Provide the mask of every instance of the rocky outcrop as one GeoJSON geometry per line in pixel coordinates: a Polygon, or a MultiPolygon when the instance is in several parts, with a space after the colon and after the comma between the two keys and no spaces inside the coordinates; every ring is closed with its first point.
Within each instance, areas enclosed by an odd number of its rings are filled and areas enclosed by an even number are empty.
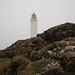
{"type": "MultiPolygon", "coordinates": [[[[36,62],[34,61],[45,59],[50,59],[53,61],[51,62],[47,64],[47,63],[41,66],[42,67],[41,70],[36,73],[36,75],[75,75],[75,24],[70,23],[66,23],[58,26],[53,27],[41,34],[38,34],[37,37],[32,38],[25,40],[19,40],[11,45],[12,46],[8,47],[5,49],[1,51],[0,52],[0,58],[4,58],[8,58],[12,59],[10,63],[7,63],[8,65],[3,64],[5,65],[3,72],[2,70],[0,71],[5,73],[7,75],[17,75],[17,72],[22,70],[24,73],[29,72],[29,68],[28,71],[26,70],[28,69],[25,70],[25,67],[32,62],[36,62]],[[14,57],[19,56],[24,57],[22,58],[16,58],[14,57]],[[26,62],[29,60],[30,60],[30,62],[26,62]],[[23,71],[24,69],[25,71],[23,71]],[[44,66],[45,65],[47,66],[44,66]]],[[[37,64],[34,63],[34,65],[37,66],[38,62],[37,63],[37,64]]],[[[0,63],[3,60],[1,59],[0,63]]],[[[40,62],[39,65],[41,64],[40,62]]],[[[37,71],[37,69],[35,66],[36,69],[37,71]]],[[[31,75],[31,71],[30,74],[31,75]]]]}
{"type": "Polygon", "coordinates": [[[11,45],[12,46],[8,47],[0,52],[0,57],[7,58],[12,58],[17,55],[21,55],[26,57],[29,58],[30,58],[30,53],[33,51],[37,51],[47,45],[45,40],[44,42],[40,37],[33,37],[35,38],[31,38],[26,40],[19,40],[11,45]]]}
{"type": "Polygon", "coordinates": [[[67,21],[67,23],[59,25],[60,26],[56,26],[47,30],[48,31],[44,31],[44,33],[40,34],[37,35],[37,36],[42,38],[43,40],[47,41],[48,45],[49,44],[53,42],[62,40],[68,37],[74,37],[75,35],[75,24],[71,23],[68,23],[67,21]]]}
{"type": "Polygon", "coordinates": [[[41,51],[42,56],[43,58],[54,59],[56,60],[54,61],[46,66],[47,67],[44,67],[42,72],[38,74],[41,75],[74,75],[75,73],[75,40],[74,42],[75,38],[69,37],[71,38],[67,38],[61,41],[58,41],[51,44],[46,47],[45,47],[41,50],[40,49],[38,53],[41,51]],[[43,54],[44,52],[44,56],[43,54]]]}
{"type": "MultiPolygon", "coordinates": [[[[61,67],[61,62],[56,60],[54,60],[50,63],[46,65],[48,66],[45,66],[42,70],[42,72],[38,73],[35,74],[38,75],[75,75],[75,71],[72,72],[68,71],[70,72],[64,71],[64,70],[62,66],[61,67]]],[[[70,69],[73,68],[72,66],[70,69]]],[[[74,63],[73,62],[73,64],[74,64],[74,63]]],[[[75,68],[74,67],[74,69],[75,69],[75,68]]]]}

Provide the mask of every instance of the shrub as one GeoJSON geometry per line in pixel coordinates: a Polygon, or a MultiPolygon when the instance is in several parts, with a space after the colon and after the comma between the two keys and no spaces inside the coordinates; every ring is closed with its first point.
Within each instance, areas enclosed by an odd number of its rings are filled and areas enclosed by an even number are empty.
{"type": "Polygon", "coordinates": [[[29,60],[24,57],[21,56],[16,56],[10,61],[10,63],[6,63],[7,65],[5,66],[4,71],[6,74],[7,70],[9,70],[10,69],[11,73],[12,73],[14,74],[18,72],[18,70],[23,70],[29,64],[29,60]],[[23,65],[23,64],[25,64],[23,65]],[[22,66],[21,65],[22,65],[22,66]],[[21,67],[20,66],[21,66],[21,67]],[[20,67],[20,68],[19,68],[20,67]]]}
{"type": "Polygon", "coordinates": [[[11,63],[11,67],[16,68],[20,67],[19,66],[23,64],[27,65],[29,62],[29,60],[24,57],[20,56],[15,56],[11,63]]]}

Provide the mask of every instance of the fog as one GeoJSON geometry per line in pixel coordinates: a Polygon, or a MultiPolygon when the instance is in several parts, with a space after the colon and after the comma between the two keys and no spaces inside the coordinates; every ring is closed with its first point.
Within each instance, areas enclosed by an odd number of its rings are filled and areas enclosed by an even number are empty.
{"type": "Polygon", "coordinates": [[[9,46],[13,43],[17,41],[18,40],[20,40],[30,38],[30,21],[32,13],[35,12],[37,16],[38,23],[37,25],[38,29],[38,33],[41,33],[50,28],[57,25],[67,22],[75,23],[75,0],[0,0],[0,49],[3,49],[9,46]]]}

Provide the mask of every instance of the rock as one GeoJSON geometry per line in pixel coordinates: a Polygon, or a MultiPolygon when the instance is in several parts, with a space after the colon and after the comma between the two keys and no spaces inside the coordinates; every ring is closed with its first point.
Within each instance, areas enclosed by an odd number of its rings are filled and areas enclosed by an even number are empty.
{"type": "Polygon", "coordinates": [[[48,31],[43,31],[45,32],[36,36],[43,38],[42,39],[46,41],[47,41],[48,44],[53,43],[53,42],[62,40],[68,37],[74,37],[75,35],[75,31],[74,27],[75,29],[75,24],[69,23],[64,23],[66,24],[62,24],[58,26],[56,26],[47,30],[48,31]]]}
{"type": "Polygon", "coordinates": [[[32,51],[30,55],[30,59],[31,61],[35,61],[43,58],[43,54],[37,51],[32,51]]]}
{"type": "Polygon", "coordinates": [[[41,71],[40,75],[54,75],[59,72],[63,72],[63,68],[60,66],[60,62],[58,61],[53,60],[50,64],[47,64],[47,66],[43,68],[42,73],[41,71]]]}
{"type": "Polygon", "coordinates": [[[47,65],[45,68],[42,69],[45,71],[46,71],[56,68],[60,67],[60,65],[59,61],[53,61],[52,63],[48,64],[47,65]]]}
{"type": "Polygon", "coordinates": [[[30,59],[33,61],[38,60],[38,55],[37,51],[32,51],[30,55],[30,59]]]}
{"type": "Polygon", "coordinates": [[[69,63],[67,65],[66,71],[71,72],[75,72],[75,57],[71,57],[69,60],[69,63]]]}
{"type": "MultiPolygon", "coordinates": [[[[69,67],[68,65],[69,69],[68,67],[69,71],[68,69],[69,72],[66,71],[66,73],[61,65],[60,61],[53,60],[50,64],[47,64],[47,66],[43,68],[42,72],[38,73],[35,74],[38,75],[75,75],[75,68],[72,67],[75,66],[75,64],[74,66],[75,61],[73,62],[73,66],[71,66],[69,67]]],[[[72,65],[72,64],[71,63],[71,65],[72,65]]]]}

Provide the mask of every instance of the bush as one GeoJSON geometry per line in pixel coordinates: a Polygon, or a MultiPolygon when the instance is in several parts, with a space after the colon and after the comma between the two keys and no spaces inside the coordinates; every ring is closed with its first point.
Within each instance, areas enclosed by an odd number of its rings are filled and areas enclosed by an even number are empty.
{"type": "Polygon", "coordinates": [[[23,64],[27,65],[29,62],[29,60],[24,57],[20,56],[15,56],[11,63],[11,67],[16,68],[20,67],[19,66],[23,64]]]}
{"type": "Polygon", "coordinates": [[[9,62],[11,63],[6,63],[6,65],[4,69],[4,72],[7,73],[8,71],[9,69],[10,71],[10,73],[15,74],[16,72],[16,75],[18,71],[22,70],[29,64],[29,60],[24,57],[20,56],[16,56],[9,62]],[[24,65],[23,66],[23,64],[24,64],[24,65]],[[22,65],[22,66],[21,67],[21,65],[22,65]]]}

